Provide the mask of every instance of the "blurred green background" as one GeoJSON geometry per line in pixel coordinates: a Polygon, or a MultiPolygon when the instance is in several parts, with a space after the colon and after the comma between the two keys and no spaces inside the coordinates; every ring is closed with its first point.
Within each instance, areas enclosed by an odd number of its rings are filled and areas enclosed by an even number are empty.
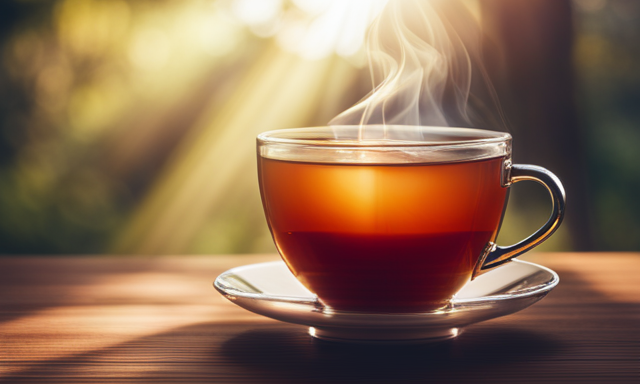
{"type": "MultiPolygon", "coordinates": [[[[371,13],[347,7],[343,16],[352,23],[335,23],[338,1],[286,0],[3,0],[0,7],[0,254],[199,254],[275,252],[260,204],[255,165],[255,135],[270,129],[323,125],[364,96],[372,88],[361,44],[371,13]]],[[[568,182],[567,224],[541,249],[640,251],[640,2],[633,0],[552,0],[530,0],[528,4],[562,4],[571,12],[566,20],[545,19],[550,13],[541,13],[534,28],[548,29],[547,22],[567,27],[569,48],[545,54],[547,67],[566,61],[571,64],[571,79],[572,139],[563,143],[563,156],[551,156],[538,162],[533,154],[547,150],[544,139],[523,158],[549,168],[568,182]]],[[[544,189],[526,185],[515,187],[499,243],[512,243],[530,234],[545,220],[549,210],[544,189]]],[[[551,143],[557,134],[548,130],[539,131],[518,122],[529,118],[507,105],[515,142],[539,135],[551,143]]],[[[490,31],[496,18],[511,18],[494,12],[500,1],[489,0],[485,4],[469,1],[490,31]]],[[[530,18],[525,2],[512,0],[512,11],[530,18]]],[[[493,31],[509,38],[509,22],[493,31]]],[[[495,69],[496,83],[512,84],[495,69]]],[[[546,38],[551,46],[556,39],[552,33],[546,38]]],[[[520,67],[512,63],[512,74],[520,67]]]]}

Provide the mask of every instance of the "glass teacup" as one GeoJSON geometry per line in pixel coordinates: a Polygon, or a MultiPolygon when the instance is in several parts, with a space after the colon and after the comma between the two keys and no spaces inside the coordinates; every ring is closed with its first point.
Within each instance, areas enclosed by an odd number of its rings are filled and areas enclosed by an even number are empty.
{"type": "Polygon", "coordinates": [[[511,138],[510,134],[476,129],[397,126],[381,126],[338,126],[281,130],[262,133],[258,137],[258,160],[260,188],[267,221],[278,250],[291,272],[325,305],[336,310],[378,313],[413,313],[437,310],[447,306],[454,294],[473,278],[504,263],[543,242],[558,228],[564,214],[565,194],[559,179],[544,168],[530,165],[511,165],[511,138]],[[548,222],[534,234],[520,243],[500,248],[495,243],[504,213],[510,184],[523,180],[533,180],[545,185],[552,197],[552,214],[548,222]]]}

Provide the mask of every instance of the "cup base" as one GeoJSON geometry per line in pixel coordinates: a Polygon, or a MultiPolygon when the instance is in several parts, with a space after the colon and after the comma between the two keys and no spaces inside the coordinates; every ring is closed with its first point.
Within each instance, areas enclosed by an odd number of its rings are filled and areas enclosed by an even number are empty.
{"type": "MultiPolygon", "coordinates": [[[[318,298],[318,303],[324,307],[324,312],[328,313],[337,312],[359,314],[373,314],[377,315],[382,314],[404,314],[427,313],[438,313],[452,308],[451,298],[445,301],[435,302],[426,305],[416,306],[386,306],[379,304],[375,306],[352,308],[354,307],[341,307],[328,304],[322,299],[318,298]]],[[[375,299],[370,301],[375,302],[375,299]]]]}
{"type": "Polygon", "coordinates": [[[427,344],[432,343],[436,343],[452,339],[456,337],[462,333],[462,329],[458,328],[441,329],[433,330],[416,329],[402,330],[389,330],[382,332],[377,329],[370,330],[364,329],[339,329],[310,327],[308,331],[309,335],[319,340],[330,342],[348,343],[357,344],[392,345],[427,344]]]}

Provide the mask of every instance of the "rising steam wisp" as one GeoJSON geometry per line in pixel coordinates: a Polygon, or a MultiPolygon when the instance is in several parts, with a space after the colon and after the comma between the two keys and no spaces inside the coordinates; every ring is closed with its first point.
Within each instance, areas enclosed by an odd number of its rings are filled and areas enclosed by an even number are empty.
{"type": "Polygon", "coordinates": [[[364,133],[367,125],[382,125],[391,130],[394,125],[472,127],[504,130],[504,120],[492,86],[482,65],[481,44],[482,35],[476,19],[461,0],[391,0],[372,25],[367,40],[367,48],[374,90],[360,102],[332,120],[329,125],[359,125],[364,133]]]}

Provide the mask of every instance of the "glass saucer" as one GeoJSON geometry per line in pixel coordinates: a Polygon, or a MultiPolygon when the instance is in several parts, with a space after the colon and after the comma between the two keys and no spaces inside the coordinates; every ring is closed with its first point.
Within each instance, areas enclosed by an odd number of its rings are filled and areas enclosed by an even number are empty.
{"type": "Polygon", "coordinates": [[[255,313],[285,322],[309,326],[309,334],[315,338],[333,341],[382,344],[389,343],[398,344],[434,342],[456,337],[465,326],[517,312],[533,304],[548,294],[559,283],[559,277],[554,271],[533,263],[515,260],[507,264],[480,276],[465,286],[454,298],[449,306],[440,310],[422,313],[383,314],[340,311],[326,307],[294,277],[282,261],[241,266],[222,273],[214,282],[214,287],[225,297],[237,305],[255,313]]]}

